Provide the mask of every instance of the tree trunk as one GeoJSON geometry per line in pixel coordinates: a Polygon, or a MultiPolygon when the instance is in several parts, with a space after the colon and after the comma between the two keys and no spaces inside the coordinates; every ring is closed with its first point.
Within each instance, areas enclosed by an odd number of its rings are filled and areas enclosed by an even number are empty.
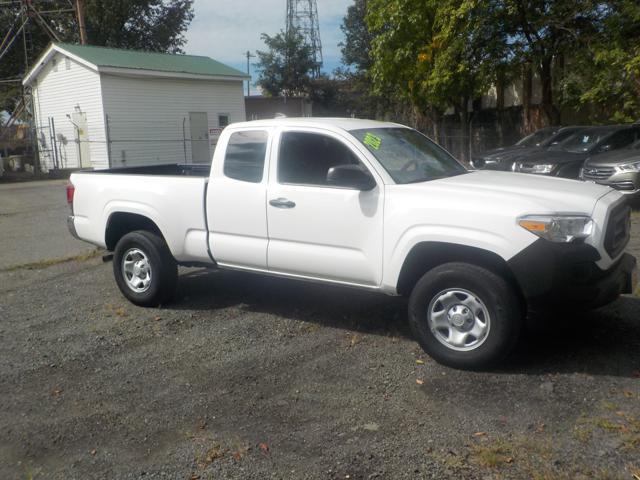
{"type": "Polygon", "coordinates": [[[559,112],[553,102],[553,89],[552,66],[552,57],[546,57],[541,61],[539,71],[542,90],[542,107],[546,120],[547,125],[558,125],[560,122],[560,117],[559,112]]]}
{"type": "Polygon", "coordinates": [[[531,112],[532,90],[532,73],[530,64],[526,63],[523,67],[522,86],[522,95],[523,117],[523,135],[529,133],[531,129],[531,112]]]}
{"type": "MultiPolygon", "coordinates": [[[[505,142],[504,137],[504,117],[505,97],[504,93],[506,82],[504,73],[500,68],[497,73],[496,84],[496,112],[497,134],[496,142],[498,146],[503,146],[505,142]]],[[[487,145],[485,141],[484,148],[486,149],[487,145]]]]}
{"type": "Polygon", "coordinates": [[[461,131],[461,141],[459,142],[460,148],[460,158],[463,162],[468,163],[469,161],[469,138],[470,134],[469,127],[469,116],[468,107],[469,99],[466,95],[462,99],[459,117],[460,117],[461,131]]]}

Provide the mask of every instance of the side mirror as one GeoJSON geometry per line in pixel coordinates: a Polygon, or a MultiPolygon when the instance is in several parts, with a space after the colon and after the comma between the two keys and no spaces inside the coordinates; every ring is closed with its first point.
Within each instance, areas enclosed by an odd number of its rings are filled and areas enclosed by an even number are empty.
{"type": "Polygon", "coordinates": [[[375,181],[369,173],[363,171],[359,166],[350,164],[348,165],[340,165],[330,168],[327,174],[326,180],[328,185],[338,187],[350,188],[365,191],[372,190],[376,185],[375,181]]]}

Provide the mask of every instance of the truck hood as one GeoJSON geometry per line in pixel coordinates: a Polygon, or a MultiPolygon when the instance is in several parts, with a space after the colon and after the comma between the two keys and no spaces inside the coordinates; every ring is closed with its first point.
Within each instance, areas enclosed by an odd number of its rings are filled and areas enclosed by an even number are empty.
{"type": "Polygon", "coordinates": [[[502,147],[486,151],[476,156],[475,158],[482,159],[495,159],[500,160],[504,156],[509,155],[516,151],[523,150],[525,147],[513,145],[514,146],[510,146],[502,147]]]}
{"type": "Polygon", "coordinates": [[[590,214],[599,198],[613,191],[608,187],[592,183],[545,176],[496,171],[481,170],[460,175],[402,187],[415,188],[417,194],[420,189],[430,190],[445,201],[449,198],[456,202],[466,203],[476,209],[483,204],[516,214],[565,212],[590,214]]]}
{"type": "Polygon", "coordinates": [[[600,154],[594,157],[590,157],[585,163],[585,166],[611,166],[640,161],[640,149],[622,149],[600,154]]]}

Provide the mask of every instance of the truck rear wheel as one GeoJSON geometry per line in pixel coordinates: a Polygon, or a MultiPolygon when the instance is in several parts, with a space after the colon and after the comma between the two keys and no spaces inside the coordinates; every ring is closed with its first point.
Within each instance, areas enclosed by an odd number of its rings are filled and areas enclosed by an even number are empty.
{"type": "Polygon", "coordinates": [[[510,283],[496,273],[475,265],[464,263],[447,263],[430,270],[416,284],[411,294],[409,304],[409,322],[413,332],[423,349],[439,363],[455,368],[474,370],[490,367],[506,357],[517,343],[522,330],[524,315],[517,295],[510,283]]]}
{"type": "Polygon", "coordinates": [[[124,296],[136,305],[147,307],[158,306],[167,302],[174,296],[177,284],[177,265],[165,241],[159,235],[146,231],[134,231],[123,236],[118,242],[114,251],[113,268],[117,285],[124,296]]]}

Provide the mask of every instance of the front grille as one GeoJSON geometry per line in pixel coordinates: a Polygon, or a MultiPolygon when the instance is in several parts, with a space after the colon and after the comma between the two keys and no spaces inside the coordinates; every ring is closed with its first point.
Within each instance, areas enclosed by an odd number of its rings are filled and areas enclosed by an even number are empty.
{"type": "Polygon", "coordinates": [[[613,167],[591,167],[585,166],[583,170],[583,178],[586,180],[592,180],[596,181],[601,180],[605,180],[612,176],[615,171],[613,167]]]}
{"type": "Polygon", "coordinates": [[[629,206],[625,204],[621,204],[613,209],[610,214],[606,230],[604,245],[605,249],[611,258],[617,257],[625,248],[630,238],[631,222],[630,218],[631,210],[629,206]]]}
{"type": "Polygon", "coordinates": [[[610,186],[616,189],[626,191],[632,191],[636,190],[636,186],[634,185],[633,181],[629,180],[625,181],[619,181],[611,183],[610,186]]]}

